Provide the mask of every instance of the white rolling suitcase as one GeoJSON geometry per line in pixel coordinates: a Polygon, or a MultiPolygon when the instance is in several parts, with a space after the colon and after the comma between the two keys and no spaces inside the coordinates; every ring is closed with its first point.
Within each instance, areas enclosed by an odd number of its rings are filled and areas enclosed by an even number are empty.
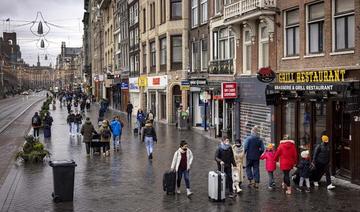
{"type": "Polygon", "coordinates": [[[225,173],[223,171],[223,165],[221,168],[222,171],[210,171],[208,177],[208,195],[210,200],[215,201],[225,201],[226,177],[225,173]]]}

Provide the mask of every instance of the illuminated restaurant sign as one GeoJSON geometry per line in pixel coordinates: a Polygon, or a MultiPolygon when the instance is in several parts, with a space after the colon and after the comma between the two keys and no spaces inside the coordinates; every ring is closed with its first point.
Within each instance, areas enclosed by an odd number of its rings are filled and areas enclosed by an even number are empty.
{"type": "Polygon", "coordinates": [[[280,83],[325,83],[340,82],[344,82],[345,80],[345,71],[346,70],[342,69],[341,70],[337,69],[338,70],[333,70],[313,71],[291,72],[278,73],[277,76],[277,82],[280,83]]]}

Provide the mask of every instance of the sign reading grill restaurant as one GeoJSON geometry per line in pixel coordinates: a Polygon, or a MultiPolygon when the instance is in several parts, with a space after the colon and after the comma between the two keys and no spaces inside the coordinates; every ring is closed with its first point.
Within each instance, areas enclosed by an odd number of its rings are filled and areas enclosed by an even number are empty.
{"type": "Polygon", "coordinates": [[[345,75],[346,71],[343,69],[340,70],[339,69],[335,70],[311,71],[294,72],[278,73],[277,76],[277,82],[280,83],[325,83],[340,82],[344,82],[345,80],[345,75]]]}

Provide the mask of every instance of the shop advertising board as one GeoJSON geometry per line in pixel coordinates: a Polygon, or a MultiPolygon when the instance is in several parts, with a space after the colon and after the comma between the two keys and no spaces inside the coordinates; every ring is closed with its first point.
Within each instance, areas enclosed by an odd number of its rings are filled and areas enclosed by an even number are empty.
{"type": "Polygon", "coordinates": [[[162,75],[164,76],[157,76],[149,77],[147,78],[148,86],[147,84],[149,90],[150,89],[165,89],[168,84],[168,79],[167,75],[162,75]]]}
{"type": "Polygon", "coordinates": [[[129,92],[137,92],[141,91],[139,89],[138,81],[138,77],[134,78],[129,78],[129,92]]]}
{"type": "Polygon", "coordinates": [[[180,90],[189,91],[190,89],[190,82],[187,80],[183,80],[185,81],[181,81],[181,83],[180,90]]]}
{"type": "Polygon", "coordinates": [[[236,99],[237,97],[237,83],[235,82],[223,82],[221,85],[221,95],[223,99],[236,99]]]}

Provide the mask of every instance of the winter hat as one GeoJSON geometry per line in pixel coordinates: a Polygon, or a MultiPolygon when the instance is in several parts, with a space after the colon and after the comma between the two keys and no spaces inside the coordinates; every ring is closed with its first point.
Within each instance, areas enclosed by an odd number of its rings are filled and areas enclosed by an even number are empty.
{"type": "Polygon", "coordinates": [[[309,156],[309,152],[307,149],[306,151],[302,151],[301,153],[301,157],[304,158],[308,158],[309,156]]]}
{"type": "Polygon", "coordinates": [[[273,144],[272,143],[268,143],[267,148],[268,149],[273,149],[273,144]]]}
{"type": "Polygon", "coordinates": [[[324,134],[321,138],[324,143],[330,142],[329,141],[329,137],[325,135],[324,134]]]}

